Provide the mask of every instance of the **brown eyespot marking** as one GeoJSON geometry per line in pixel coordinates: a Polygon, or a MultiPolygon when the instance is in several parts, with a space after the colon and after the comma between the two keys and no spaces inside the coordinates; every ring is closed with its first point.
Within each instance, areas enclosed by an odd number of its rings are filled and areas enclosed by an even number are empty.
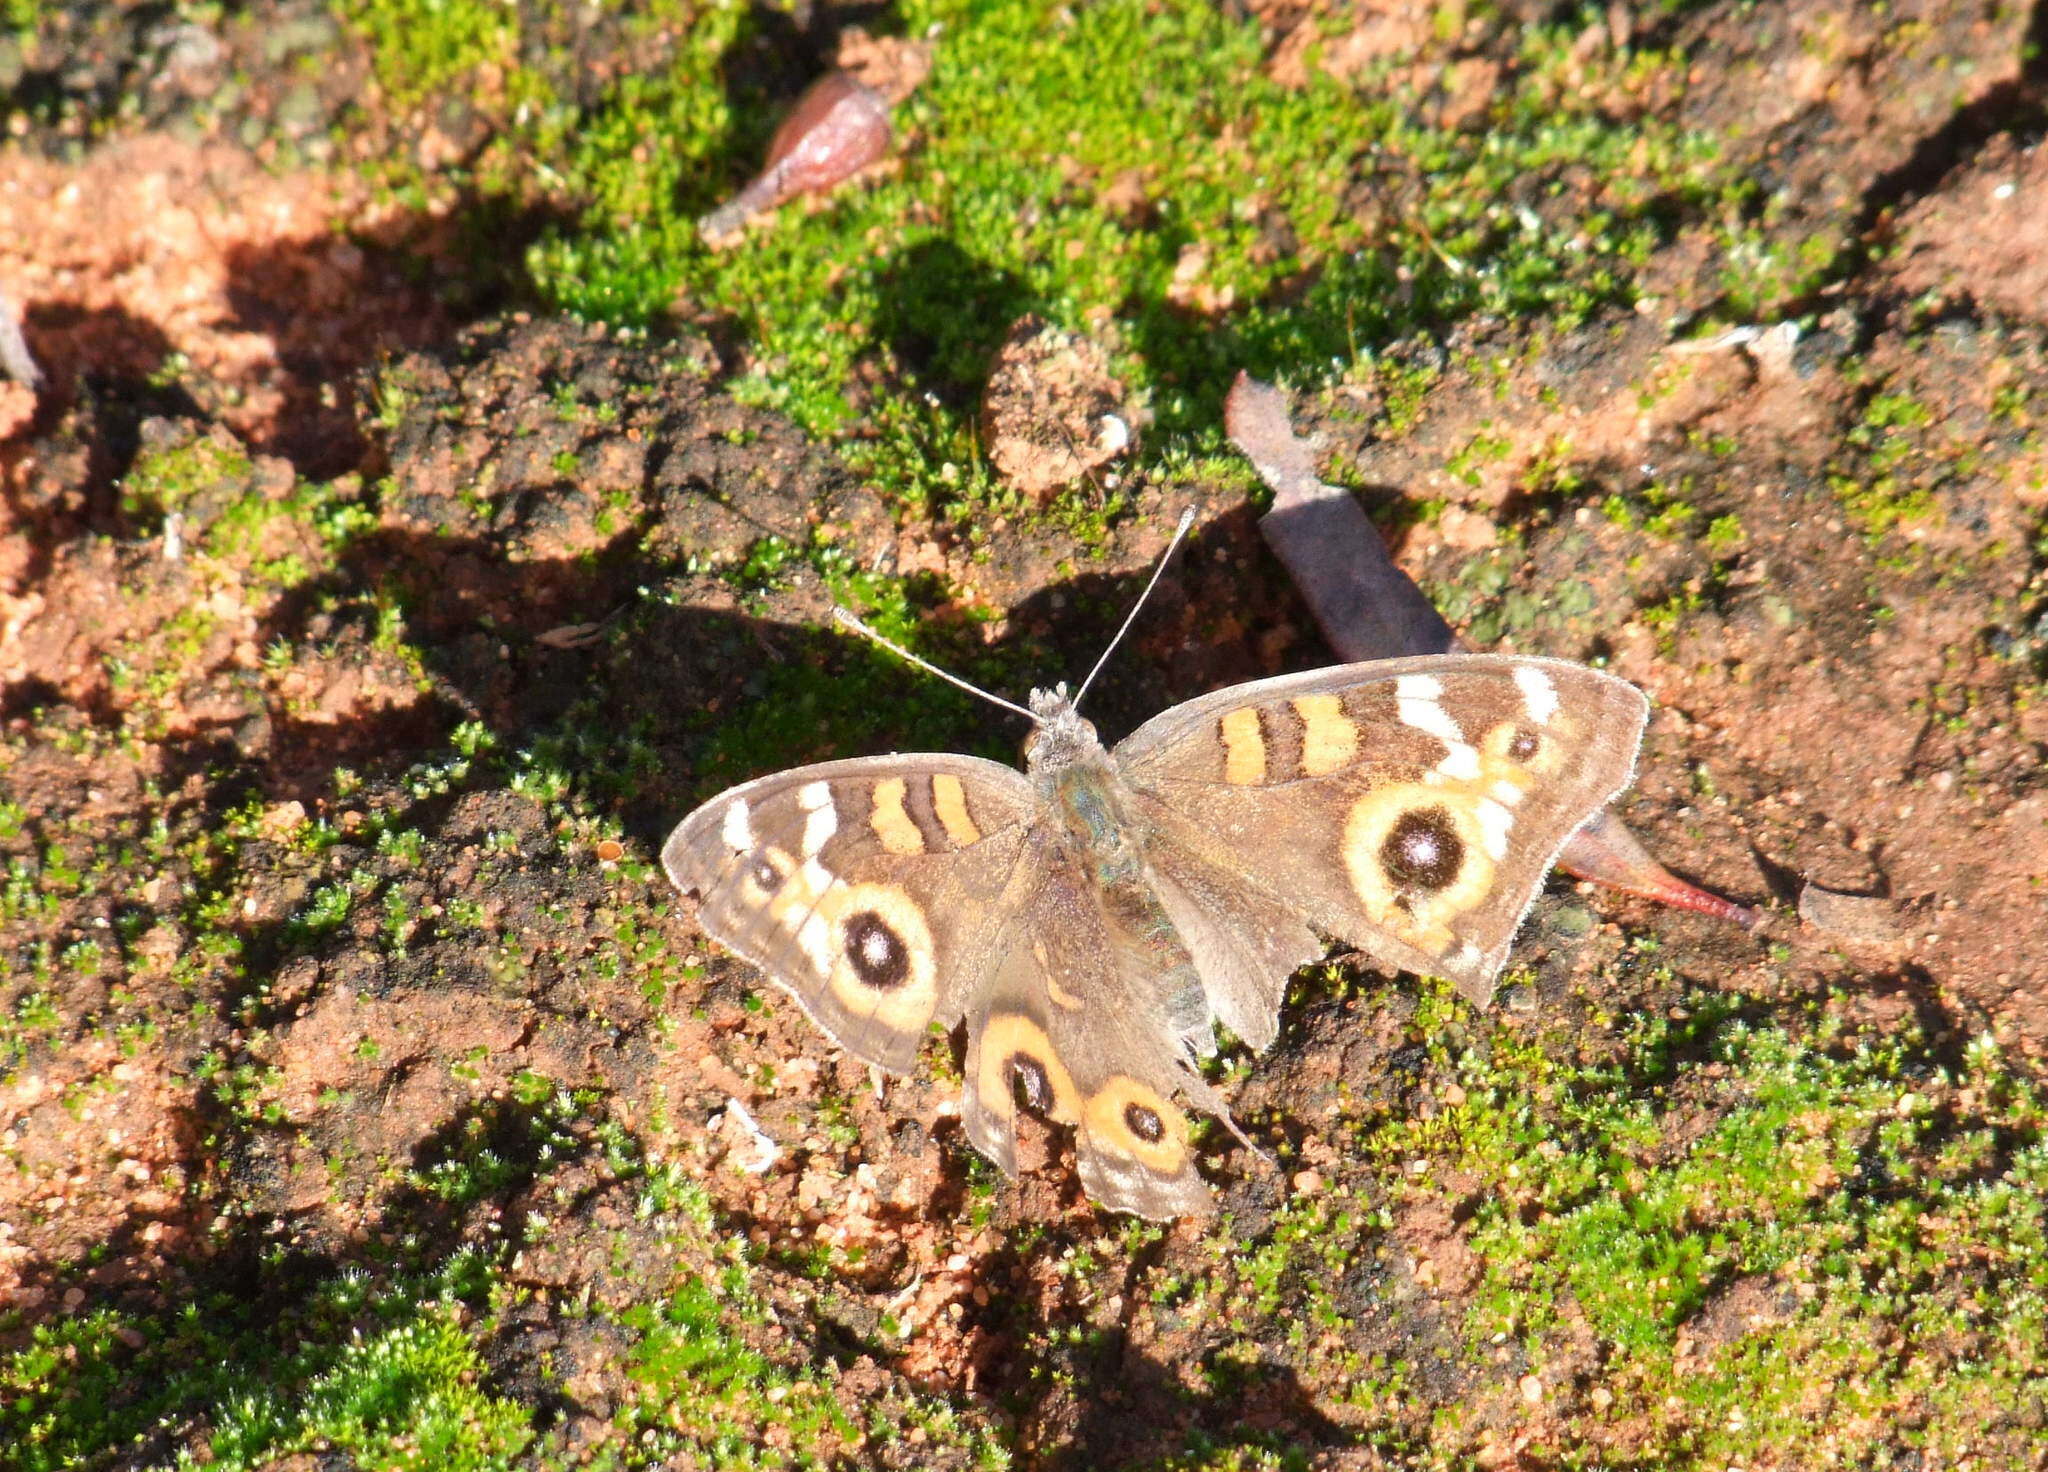
{"type": "Polygon", "coordinates": [[[1380,845],[1380,861],[1385,871],[1401,889],[1443,890],[1456,879],[1464,861],[1465,846],[1447,809],[1440,805],[1426,809],[1411,809],[1401,814],[1380,845]]]}
{"type": "Polygon", "coordinates": [[[1165,1176],[1179,1175],[1188,1161],[1187,1128],[1183,1113],[1155,1090],[1128,1075],[1114,1075],[1085,1102],[1083,1125],[1088,1141],[1131,1158],[1150,1171],[1165,1176]]]}
{"type": "Polygon", "coordinates": [[[1532,774],[1549,777],[1559,769],[1566,751],[1565,745],[1525,723],[1501,722],[1488,730],[1479,745],[1487,777],[1491,779],[1505,779],[1526,786],[1532,774]]]}
{"type": "Polygon", "coordinates": [[[878,883],[847,883],[837,879],[814,860],[801,866],[776,901],[778,922],[794,928],[799,947],[827,982],[835,1000],[851,1014],[896,1031],[922,1030],[937,1002],[937,968],[933,939],[922,909],[901,887],[878,883]]]}
{"type": "Polygon", "coordinates": [[[1019,1013],[992,1015],[977,1040],[976,1076],[973,1081],[976,1097],[986,1111],[1006,1121],[1015,1118],[1015,1089],[1022,1087],[1027,1105],[1055,1122],[1072,1124],[1078,1117],[1078,1093],[1069,1074],[1059,1062],[1047,1036],[1035,1022],[1019,1013]]]}
{"type": "Polygon", "coordinates": [[[794,867],[794,860],[786,851],[769,846],[762,846],[745,855],[741,863],[739,887],[741,903],[751,908],[771,906],[794,867]]]}
{"type": "Polygon", "coordinates": [[[1469,787],[1402,783],[1376,788],[1357,799],[1346,816],[1338,847],[1345,871],[1366,918],[1430,958],[1450,956],[1457,941],[1450,923],[1486,900],[1513,821],[1510,809],[1489,797],[1471,794],[1469,787]],[[1461,800],[1460,787],[1471,799],[1461,800]]]}
{"type": "Polygon", "coordinates": [[[1126,1105],[1123,1116],[1125,1125],[1133,1135],[1149,1144],[1157,1144],[1165,1138],[1165,1125],[1157,1113],[1144,1105],[1134,1102],[1126,1105]]]}
{"type": "Polygon", "coordinates": [[[902,939],[875,911],[867,910],[849,917],[842,928],[846,957],[857,979],[871,989],[887,991],[901,986],[910,975],[910,957],[902,939]]]}
{"type": "Polygon", "coordinates": [[[1021,1090],[1026,1106],[1041,1113],[1051,1109],[1053,1102],[1052,1086],[1045,1065],[1037,1058],[1021,1050],[1010,1054],[1007,1066],[1016,1084],[1021,1090]]]}

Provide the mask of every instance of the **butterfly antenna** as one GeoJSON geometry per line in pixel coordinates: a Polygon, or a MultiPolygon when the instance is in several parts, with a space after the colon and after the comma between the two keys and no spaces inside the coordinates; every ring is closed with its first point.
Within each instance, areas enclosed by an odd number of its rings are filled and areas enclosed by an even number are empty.
{"type": "Polygon", "coordinates": [[[1191,528],[1195,515],[1191,506],[1183,512],[1167,548],[1161,555],[1146,586],[1131,608],[1123,623],[1086,678],[1073,698],[1073,705],[1078,708],[1083,698],[1130,629],[1159,581],[1173,553],[1191,528]]]}
{"type": "Polygon", "coordinates": [[[1042,725],[1042,720],[1029,709],[986,691],[940,668],[886,637],[843,608],[835,606],[832,612],[836,623],[871,640],[914,666],[980,698],[1042,725]]]}

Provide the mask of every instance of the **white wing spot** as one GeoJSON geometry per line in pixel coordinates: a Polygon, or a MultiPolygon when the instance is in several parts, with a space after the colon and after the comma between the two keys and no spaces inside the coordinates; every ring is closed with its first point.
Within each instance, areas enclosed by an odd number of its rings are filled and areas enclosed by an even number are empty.
{"type": "Polygon", "coordinates": [[[813,911],[804,918],[796,933],[797,942],[820,976],[830,976],[835,962],[830,923],[820,914],[813,911]]]}
{"type": "Polygon", "coordinates": [[[836,812],[828,783],[821,781],[807,784],[798,791],[798,803],[808,812],[801,844],[801,852],[807,856],[817,855],[836,832],[838,826],[836,812]]]}
{"type": "Polygon", "coordinates": [[[751,827],[749,807],[744,799],[731,802],[724,811],[721,829],[721,837],[725,845],[736,853],[745,853],[756,845],[751,827]]]}
{"type": "Polygon", "coordinates": [[[1439,739],[1446,747],[1445,754],[1425,778],[1434,781],[1445,779],[1464,781],[1477,779],[1483,771],[1477,753],[1464,739],[1462,730],[1435,698],[1441,683],[1431,676],[1403,676],[1397,681],[1399,718],[1404,724],[1439,739]]]}
{"type": "Polygon", "coordinates": [[[1560,704],[1555,684],[1542,669],[1523,665],[1514,670],[1513,678],[1523,696],[1529,715],[1539,725],[1548,724],[1560,704]]]}
{"type": "Polygon", "coordinates": [[[822,897],[836,882],[836,876],[814,857],[806,859],[800,870],[800,875],[811,896],[822,897]]]}
{"type": "Polygon", "coordinates": [[[1507,807],[1489,797],[1481,799],[1476,806],[1476,814],[1480,825],[1483,846],[1491,858],[1498,862],[1506,855],[1509,835],[1514,823],[1514,817],[1507,807]]]}
{"type": "Polygon", "coordinates": [[[1464,734],[1444,709],[1434,698],[1415,696],[1403,696],[1398,701],[1398,717],[1404,724],[1439,738],[1447,743],[1462,743],[1464,734]]]}
{"type": "Polygon", "coordinates": [[[1490,791],[1493,799],[1502,804],[1511,808],[1519,804],[1524,794],[1522,788],[1512,781],[1500,778],[1493,783],[1490,791]]]}
{"type": "Polygon", "coordinates": [[[1433,771],[1453,780],[1470,781],[1478,779],[1482,774],[1482,767],[1475,749],[1459,741],[1451,741],[1446,754],[1436,765],[1433,771]]]}

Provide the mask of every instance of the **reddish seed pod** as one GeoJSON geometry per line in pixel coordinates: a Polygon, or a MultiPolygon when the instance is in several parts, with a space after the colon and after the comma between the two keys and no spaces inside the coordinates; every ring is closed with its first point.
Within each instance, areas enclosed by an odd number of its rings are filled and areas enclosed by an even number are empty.
{"type": "Polygon", "coordinates": [[[1655,860],[1611,809],[1598,813],[1570,838],[1557,864],[1575,877],[1737,924],[1746,929],[1755,929],[1763,917],[1756,911],[1677,878],[1655,860]]]}
{"type": "Polygon", "coordinates": [[[886,105],[880,95],[848,73],[836,70],[823,76],[806,91],[773,136],[764,169],[742,191],[698,222],[701,235],[713,241],[733,235],[750,218],[798,194],[829,189],[885,156],[892,138],[886,105]]]}

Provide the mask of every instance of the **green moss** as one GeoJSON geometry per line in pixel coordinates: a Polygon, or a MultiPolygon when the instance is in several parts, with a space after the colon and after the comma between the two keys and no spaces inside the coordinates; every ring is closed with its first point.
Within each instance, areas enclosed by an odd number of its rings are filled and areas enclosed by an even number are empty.
{"type": "Polygon", "coordinates": [[[244,450],[223,436],[199,436],[169,446],[145,448],[135,459],[122,483],[122,509],[130,518],[159,522],[165,514],[180,510],[203,492],[246,483],[254,467],[244,450]]]}
{"type": "MultiPolygon", "coordinates": [[[[781,1372],[725,1326],[723,1309],[709,1286],[701,1281],[687,1283],[661,1303],[627,1311],[621,1322],[637,1336],[630,1378],[641,1398],[620,1414],[655,1455],[681,1456],[692,1451],[721,1467],[788,1466],[784,1458],[762,1445],[761,1435],[771,1426],[784,1428],[800,1446],[815,1446],[825,1433],[845,1442],[855,1438],[856,1429],[821,1382],[781,1372]]],[[[801,1455],[795,1466],[826,1466],[821,1458],[801,1455]]]]}
{"type": "MultiPolygon", "coordinates": [[[[1855,239],[1846,221],[1828,223],[1808,233],[1794,233],[1775,217],[1771,204],[1764,204],[1758,217],[1746,213],[1758,208],[1753,196],[1744,203],[1744,214],[1730,213],[1730,222],[1717,229],[1719,283],[1725,293],[1719,308],[1727,321],[1738,323],[1768,321],[1783,317],[1792,304],[1807,300],[1858,260],[1855,239]]],[[[1730,203],[1750,192],[1739,187],[1730,190],[1730,203]]]]}
{"type": "Polygon", "coordinates": [[[451,95],[460,95],[486,66],[502,68],[515,62],[520,20],[515,8],[482,0],[342,0],[338,10],[372,45],[379,62],[377,73],[391,104],[402,109],[451,95]]]}
{"type": "Polygon", "coordinates": [[[475,1385],[485,1368],[473,1344],[452,1318],[428,1314],[345,1347],[334,1365],[282,1404],[274,1392],[236,1395],[220,1407],[206,1460],[182,1458],[179,1465],[233,1469],[273,1467],[279,1458],[307,1451],[339,1451],[362,1469],[431,1467],[455,1469],[508,1468],[533,1435],[527,1410],[514,1402],[489,1395],[475,1385]]]}
{"type": "Polygon", "coordinates": [[[1908,1029],[1875,1038],[1823,1029],[1806,1041],[1736,1020],[1725,997],[1628,1025],[1625,1048],[1609,1062],[1573,1061],[1573,1048],[1503,1028],[1486,1050],[1426,1042],[1465,1097],[1439,1124],[1390,1119],[1371,1144],[1391,1162],[1421,1155],[1464,1180],[1479,1209],[1470,1241],[1485,1270],[1467,1327],[1474,1354],[1507,1335],[1538,1363],[1583,1321],[1596,1338],[1617,1417],[1641,1415],[1663,1427],[1655,1466],[1812,1454],[1815,1425],[1922,1404],[1938,1413],[1911,1441],[1949,1447],[1974,1428],[1996,1424],[2048,1394],[2048,1261],[2038,1249],[2048,1228],[2044,1097],[2008,1071],[1988,1038],[1970,1046],[1958,1072],[1930,1067],[1923,1042],[1908,1029]],[[1721,1294],[1754,1282],[1763,1327],[1681,1345],[1681,1329],[1721,1294]],[[1959,1348],[1987,1336],[2006,1348],[1986,1357],[1959,1348]],[[1827,1386],[1831,1410],[1817,1417],[1810,1393],[1827,1386]]]}
{"type": "Polygon", "coordinates": [[[1214,444],[1221,393],[1239,367],[1270,377],[1348,371],[1390,337],[1435,330],[1472,311],[1543,312],[1565,323],[1630,295],[1628,281],[1674,203],[1717,192],[1711,146],[1649,116],[1618,124],[1589,98],[1647,88],[1683,71],[1682,59],[1647,50],[1583,53],[1579,26],[1529,27],[1482,131],[1429,128],[1412,100],[1370,75],[1354,90],[1315,70],[1299,90],[1269,80],[1259,30],[1204,5],[1112,0],[1046,22],[1042,10],[1006,0],[922,0],[900,18],[907,34],[944,33],[935,74],[898,114],[916,144],[897,168],[840,193],[823,209],[788,208],[733,249],[711,253],[696,238],[694,219],[751,173],[778,104],[730,84],[726,62],[756,42],[742,12],[647,4],[620,22],[635,34],[663,37],[659,63],[618,80],[594,106],[571,105],[539,52],[561,20],[557,8],[353,0],[349,10],[395,96],[427,97],[461,74],[500,76],[506,141],[477,167],[488,187],[582,201],[582,220],[543,239],[529,262],[541,291],[575,312],[619,323],[650,322],[682,302],[736,321],[759,367],[737,389],[825,435],[860,426],[848,453],[904,505],[969,513],[1013,508],[980,459],[972,410],[993,349],[1023,311],[1098,332],[1157,421],[1161,454],[1183,437],[1214,444]],[[1601,213],[1563,222],[1505,203],[1512,185],[1586,168],[1607,180],[1601,213]],[[1398,215],[1359,209],[1353,189],[1363,159],[1407,196],[1398,215]],[[858,377],[879,387],[857,414],[844,395],[858,377]]]}
{"type": "Polygon", "coordinates": [[[22,33],[31,33],[41,25],[50,8],[43,0],[0,0],[0,27],[22,33]]]}
{"type": "Polygon", "coordinates": [[[0,1439],[11,1467],[30,1472],[74,1467],[202,1410],[211,1424],[207,1456],[181,1455],[175,1465],[253,1469],[301,1453],[338,1449],[364,1468],[446,1467],[457,1471],[507,1466],[532,1437],[525,1409],[480,1389],[485,1365],[444,1295],[472,1266],[460,1258],[439,1278],[390,1284],[371,1307],[362,1278],[340,1278],[306,1297],[282,1319],[216,1304],[208,1313],[139,1317],[104,1311],[34,1329],[27,1347],[0,1358],[0,1439]]]}
{"type": "Polygon", "coordinates": [[[1452,452],[1445,460],[1444,468],[1446,473],[1476,488],[1481,482],[1481,467],[1502,460],[1512,447],[1512,442],[1502,435],[1482,428],[1468,442],[1452,452]]]}
{"type": "MultiPolygon", "coordinates": [[[[472,170],[434,188],[579,211],[533,249],[534,283],[553,305],[622,323],[715,315],[743,342],[741,395],[829,436],[905,511],[979,521],[1014,506],[983,461],[974,414],[990,351],[1023,310],[1096,332],[1153,416],[1138,474],[1218,484],[1217,405],[1234,371],[1371,385],[1384,437],[1407,432],[1438,369],[1384,346],[1441,337],[1481,312],[1535,315],[1554,328],[1635,296],[1634,271],[1674,218],[1725,216],[1732,313],[1801,294],[1838,263],[1826,234],[1788,242],[1699,138],[1611,104],[1682,80],[1683,57],[1581,44],[1590,10],[1507,35],[1508,62],[1470,129],[1439,128],[1401,87],[1405,56],[1345,87],[1317,73],[1297,92],[1271,82],[1258,30],[1209,5],[1116,0],[1052,14],[1008,0],[917,0],[896,17],[912,35],[943,26],[937,73],[898,118],[913,143],[891,168],[814,208],[788,208],[731,252],[705,250],[692,219],[748,174],[778,107],[745,79],[760,12],[655,2],[606,11],[649,60],[598,84],[549,53],[581,1],[347,0],[389,100],[484,112],[499,130],[472,170]],[[1577,170],[1603,180],[1599,211],[1567,212],[1577,170]]],[[[1285,1202],[1255,1230],[1220,1230],[1196,1269],[1140,1227],[1077,1243],[1058,1269],[1075,1294],[1200,1326],[1217,1341],[1198,1371],[1223,1395],[1285,1369],[1379,1445],[1419,1465],[1458,1459],[1465,1388],[1561,1360],[1583,1334],[1595,1365],[1555,1394],[1608,1390],[1613,1410],[1546,1431],[1552,1461],[1667,1466],[1824,1461],[1815,1427],[1919,1413],[1899,1436],[1938,1459],[1972,1428],[2003,1428],[2043,1398],[2042,1101],[1984,1045],[1949,1058],[1908,1033],[1866,1038],[1795,1016],[1762,1027],[1710,998],[1626,1024],[1597,1016],[1570,1030],[1475,1018],[1438,988],[1423,989],[1407,1042],[1459,1099],[1427,1113],[1347,1096],[1321,1129],[1353,1146],[1354,1178],[1285,1202]],[[1409,1206],[1468,1212],[1477,1290],[1451,1296],[1441,1383],[1400,1355],[1354,1350],[1358,1314],[1399,1301],[1393,1232],[1409,1206]],[[1755,1290],[1767,1314],[1724,1342],[1703,1333],[1730,1294],[1755,1290]],[[1607,1422],[1642,1440],[1626,1453],[1601,1440],[1607,1422]],[[1825,1417],[1791,1398],[1822,1386],[1825,1417]]],[[[275,1324],[246,1309],[53,1327],[4,1364],[0,1441],[52,1467],[89,1459],[171,1420],[210,1419],[214,1458],[237,1466],[331,1449],[373,1466],[413,1454],[480,1467],[533,1447],[524,1417],[479,1388],[492,1299],[381,1276],[382,1309],[350,1278],[320,1283],[275,1324]]],[[[682,745],[698,786],[858,745],[997,745],[975,707],[884,654],[795,637],[796,653],[691,732],[621,720],[605,692],[514,742],[470,723],[399,776],[337,774],[334,793],[369,810],[349,842],[383,867],[342,870],[335,829],[311,823],[287,847],[313,874],[268,950],[311,952],[353,919],[393,951],[420,950],[431,925],[474,936],[501,983],[534,964],[477,903],[423,904],[418,806],[490,786],[534,799],[572,865],[682,745]]],[[[501,1116],[467,1118],[396,1174],[415,1197],[458,1212],[501,1197],[562,1153],[590,1148],[645,1215],[673,1219],[674,1279],[637,1283],[638,1305],[577,1303],[616,1336],[634,1387],[615,1409],[622,1461],[749,1465],[772,1436],[786,1465],[843,1464],[918,1429],[934,1451],[1000,1466],[1004,1445],[940,1397],[891,1394],[861,1413],[837,1401],[830,1365],[778,1360],[752,1253],[683,1165],[639,1162],[626,1129],[554,1079],[525,1074],[501,1116]]],[[[188,535],[197,555],[233,558],[268,588],[301,587],[372,522],[352,487],[297,486],[276,502],[247,494],[247,458],[205,441],[143,455],[127,482],[131,514],[155,519],[219,494],[188,535]]],[[[240,1024],[261,1011],[261,983],[243,979],[240,856],[261,830],[246,812],[207,832],[190,817],[118,841],[190,876],[177,978],[240,1024]]],[[[935,590],[868,572],[831,546],[765,538],[725,572],[750,606],[807,572],[891,635],[1008,694],[1027,684],[1035,654],[921,627],[935,590]]],[[[1874,536],[1931,511],[1949,458],[1908,396],[1877,392],[1836,474],[1842,504],[1874,536]]],[[[0,918],[52,928],[72,899],[146,868],[39,831],[20,809],[0,814],[9,860],[0,918]]],[[[24,945],[0,1033],[0,1064],[49,1045],[63,985],[116,967],[133,934],[24,945]]],[[[1517,593],[1514,537],[1434,592],[1481,641],[1587,613],[1591,592],[1517,593]]],[[[1645,534],[1732,554],[1744,534],[1680,483],[1609,501],[1612,518],[1645,534]]],[[[219,1051],[194,1067],[221,1135],[274,1128],[277,1074],[247,1051],[219,1051]]],[[[683,972],[638,898],[579,968],[657,999],[683,972]]],[[[1161,1450],[1162,1467],[1293,1467],[1303,1455],[1250,1433],[1161,1450]]],[[[163,629],[164,659],[121,655],[127,689],[166,679],[215,632],[196,616],[163,629]]],[[[1106,1330],[1052,1321],[1017,1331],[1052,1376],[1106,1330]]],[[[1085,550],[1129,507],[1114,492],[1047,512],[1085,550]]],[[[379,650],[421,665],[394,592],[366,595],[379,650]]],[[[1540,496],[1572,494],[1563,446],[1529,472],[1540,496]]],[[[969,1157],[967,1218],[984,1221],[999,1178],[969,1157]]],[[[1475,478],[1505,444],[1482,432],[1454,456],[1452,471],[1475,478]]],[[[386,376],[374,412],[395,428],[414,387],[386,376]]],[[[1645,615],[1674,629],[1704,593],[1677,592],[1645,615]]],[[[825,1100],[821,1133],[847,1139],[845,1101],[825,1100]]],[[[1438,8],[1441,43],[1463,34],[1468,7],[1438,8]]],[[[493,832],[483,857],[510,866],[521,841],[493,832]]],[[[603,419],[560,389],[558,414],[603,419]]]]}
{"type": "MultiPolygon", "coordinates": [[[[62,1018],[47,993],[39,989],[29,989],[13,998],[11,1015],[0,1019],[0,1082],[10,1081],[38,1044],[53,1039],[57,1035],[62,1018]]],[[[34,968],[39,974],[46,974],[49,968],[46,962],[34,968]]]]}
{"type": "Polygon", "coordinates": [[[1515,587],[1515,572],[1525,552],[1519,529],[1507,528],[1497,545],[1462,561],[1446,580],[1428,579],[1422,585],[1432,604],[1475,645],[1488,646],[1511,634],[1520,637],[1571,631],[1597,609],[1591,586],[1581,581],[1566,581],[1539,592],[1515,587]]]}
{"type": "MultiPolygon", "coordinates": [[[[1291,1197],[1256,1234],[1226,1224],[1211,1240],[1206,1270],[1155,1271],[1143,1302],[1161,1334],[1198,1333],[1212,1394],[1257,1397],[1257,1379],[1280,1370],[1318,1398],[1346,1403],[1350,1433],[1416,1467],[1469,1466],[1468,1406],[1522,1398],[1521,1376],[1535,1374],[1556,1416],[1538,1424],[1530,1452],[1555,1465],[1687,1468],[1758,1463],[1861,1466],[1829,1430],[1855,1420],[1888,1427],[1892,1444],[1942,1462],[2032,1447],[2048,1395],[2048,1098],[1983,1037],[1943,1061],[1911,1026],[1862,1033],[1818,1015],[1760,1026],[1727,994],[1689,996],[1627,1019],[1590,1012],[1524,1024],[1477,1018],[1444,987],[1425,985],[1404,1027],[1427,1108],[1334,1086],[1316,1111],[1319,1131],[1358,1162],[1314,1197],[1291,1197]],[[1472,1286],[1446,1294],[1387,1271],[1415,1249],[1396,1230],[1406,1221],[1454,1222],[1471,1213],[1459,1234],[1472,1286]],[[1369,1349],[1399,1331],[1400,1363],[1369,1349]],[[1429,1329],[1439,1311],[1451,1338],[1429,1329]]],[[[1287,1452],[1248,1438],[1201,1438],[1147,1466],[1257,1466],[1287,1452]]]]}
{"type": "Polygon", "coordinates": [[[1937,489],[1952,479],[1966,478],[1968,466],[1955,463],[1955,448],[1930,432],[1934,424],[1933,412],[1908,394],[1881,390],[1870,397],[1860,418],[1845,437],[1854,450],[1831,463],[1827,485],[1855,525],[1874,543],[1901,526],[1933,521],[1941,515],[1937,489]]]}
{"type": "Polygon", "coordinates": [[[1731,513],[1716,517],[1709,523],[1702,540],[1709,552],[1719,556],[1734,551],[1746,541],[1747,535],[1738,516],[1731,513]]]}

